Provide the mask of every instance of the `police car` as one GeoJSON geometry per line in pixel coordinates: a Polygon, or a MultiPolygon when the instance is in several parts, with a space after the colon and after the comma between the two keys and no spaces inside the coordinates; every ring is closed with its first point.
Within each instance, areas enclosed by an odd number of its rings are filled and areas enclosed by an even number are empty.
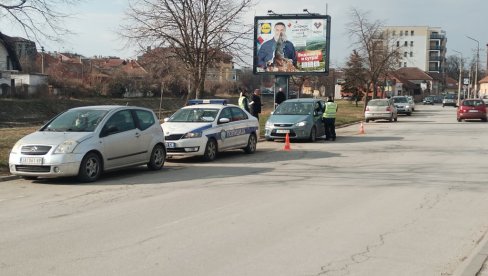
{"type": "Polygon", "coordinates": [[[176,112],[170,117],[164,119],[164,123],[161,125],[164,131],[168,157],[181,156],[202,156],[205,161],[213,161],[217,156],[218,152],[231,149],[242,149],[247,153],[254,153],[256,150],[259,123],[257,119],[249,113],[235,105],[227,104],[227,100],[190,100],[187,105],[176,112]]]}

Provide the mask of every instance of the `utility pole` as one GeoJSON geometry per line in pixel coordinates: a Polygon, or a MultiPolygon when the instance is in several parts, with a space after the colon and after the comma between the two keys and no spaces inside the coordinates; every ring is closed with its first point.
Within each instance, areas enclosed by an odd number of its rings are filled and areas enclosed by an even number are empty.
{"type": "Polygon", "coordinates": [[[479,54],[479,41],[475,39],[468,36],[466,37],[468,38],[476,42],[477,42],[477,54],[476,58],[475,73],[475,87],[473,95],[473,98],[477,96],[478,92],[477,90],[478,86],[477,82],[478,82],[477,78],[478,72],[479,54]]]}
{"type": "Polygon", "coordinates": [[[462,80],[463,68],[463,57],[461,52],[454,50],[453,51],[460,54],[461,58],[459,66],[459,72],[458,89],[457,106],[461,105],[460,104],[461,85],[462,80]]]}

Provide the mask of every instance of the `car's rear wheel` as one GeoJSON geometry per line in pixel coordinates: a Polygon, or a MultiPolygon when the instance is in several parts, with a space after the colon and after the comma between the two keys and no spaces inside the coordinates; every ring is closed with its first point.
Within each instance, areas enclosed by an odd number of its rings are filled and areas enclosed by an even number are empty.
{"type": "Polygon", "coordinates": [[[39,178],[36,176],[21,176],[22,179],[29,180],[36,180],[39,178]]]}
{"type": "Polygon", "coordinates": [[[409,112],[405,115],[410,116],[413,114],[410,112],[409,112]]]}
{"type": "Polygon", "coordinates": [[[267,141],[272,141],[275,139],[267,137],[264,139],[267,141]]]}
{"type": "Polygon", "coordinates": [[[150,170],[159,170],[163,167],[166,157],[166,153],[164,147],[160,144],[156,144],[158,145],[155,145],[151,153],[150,159],[147,165],[150,170]]]}
{"type": "Polygon", "coordinates": [[[257,139],[255,134],[253,133],[252,133],[249,135],[248,142],[247,146],[243,149],[247,154],[251,154],[255,152],[257,147],[257,139]]]}
{"type": "Polygon", "coordinates": [[[369,121],[369,119],[365,119],[365,122],[368,123],[369,121]]]}
{"type": "Polygon", "coordinates": [[[313,126],[310,133],[309,141],[311,142],[315,142],[317,137],[317,131],[315,126],[313,126]]]}
{"type": "Polygon", "coordinates": [[[458,123],[459,122],[462,122],[462,119],[461,118],[457,118],[458,123]]]}
{"type": "Polygon", "coordinates": [[[217,148],[217,144],[215,140],[213,139],[209,139],[207,143],[205,148],[205,152],[203,156],[203,159],[206,161],[212,161],[216,159],[218,149],[217,148]]]}
{"type": "Polygon", "coordinates": [[[102,167],[101,159],[99,155],[93,152],[89,152],[91,153],[86,154],[82,160],[80,166],[78,175],[78,179],[83,182],[93,182],[97,180],[100,176],[101,175],[102,167]]]}
{"type": "Polygon", "coordinates": [[[397,122],[398,118],[399,117],[394,117],[394,122],[397,122]]]}

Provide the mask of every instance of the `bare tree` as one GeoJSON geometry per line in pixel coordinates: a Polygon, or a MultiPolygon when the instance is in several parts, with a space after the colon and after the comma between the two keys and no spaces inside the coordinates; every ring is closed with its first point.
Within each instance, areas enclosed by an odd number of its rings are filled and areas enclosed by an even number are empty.
{"type": "MultiPolygon", "coordinates": [[[[368,18],[366,13],[353,8],[351,11],[351,21],[349,22],[347,30],[352,40],[358,55],[362,57],[368,80],[368,91],[372,90],[372,98],[376,97],[381,77],[386,77],[387,74],[397,67],[401,57],[400,52],[401,46],[397,45],[395,37],[390,34],[383,23],[378,21],[371,22],[368,18]]],[[[365,97],[365,107],[367,103],[368,97],[365,97]]]]}
{"type": "Polygon", "coordinates": [[[200,97],[203,93],[207,69],[220,55],[225,54],[244,60],[245,55],[249,52],[252,43],[245,43],[245,38],[250,39],[253,28],[252,24],[246,24],[242,23],[242,17],[253,5],[253,0],[184,0],[180,1],[168,0],[131,0],[129,9],[126,14],[127,20],[123,26],[121,35],[128,39],[128,43],[137,45],[144,49],[148,46],[164,47],[172,50],[181,61],[181,66],[187,70],[189,82],[191,83],[191,90],[187,98],[200,97]]]}
{"type": "MultiPolygon", "coordinates": [[[[62,41],[62,35],[70,33],[68,29],[64,28],[62,22],[69,15],[61,11],[63,8],[81,1],[69,0],[0,0],[0,26],[3,26],[8,22],[22,29],[25,34],[28,38],[32,38],[38,42],[44,39],[47,39],[53,41],[62,41]]],[[[3,29],[0,27],[0,32],[3,29]]]]}

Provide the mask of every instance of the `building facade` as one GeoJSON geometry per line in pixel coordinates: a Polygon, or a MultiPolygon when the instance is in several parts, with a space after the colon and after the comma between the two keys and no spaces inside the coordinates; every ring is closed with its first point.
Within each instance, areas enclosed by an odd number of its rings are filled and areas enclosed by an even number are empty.
{"type": "Polygon", "coordinates": [[[402,58],[398,65],[399,68],[404,67],[416,67],[426,72],[433,72],[442,73],[445,71],[446,55],[446,49],[447,39],[445,31],[438,27],[420,26],[387,26],[386,28],[388,31],[389,35],[400,50],[402,58]]]}

